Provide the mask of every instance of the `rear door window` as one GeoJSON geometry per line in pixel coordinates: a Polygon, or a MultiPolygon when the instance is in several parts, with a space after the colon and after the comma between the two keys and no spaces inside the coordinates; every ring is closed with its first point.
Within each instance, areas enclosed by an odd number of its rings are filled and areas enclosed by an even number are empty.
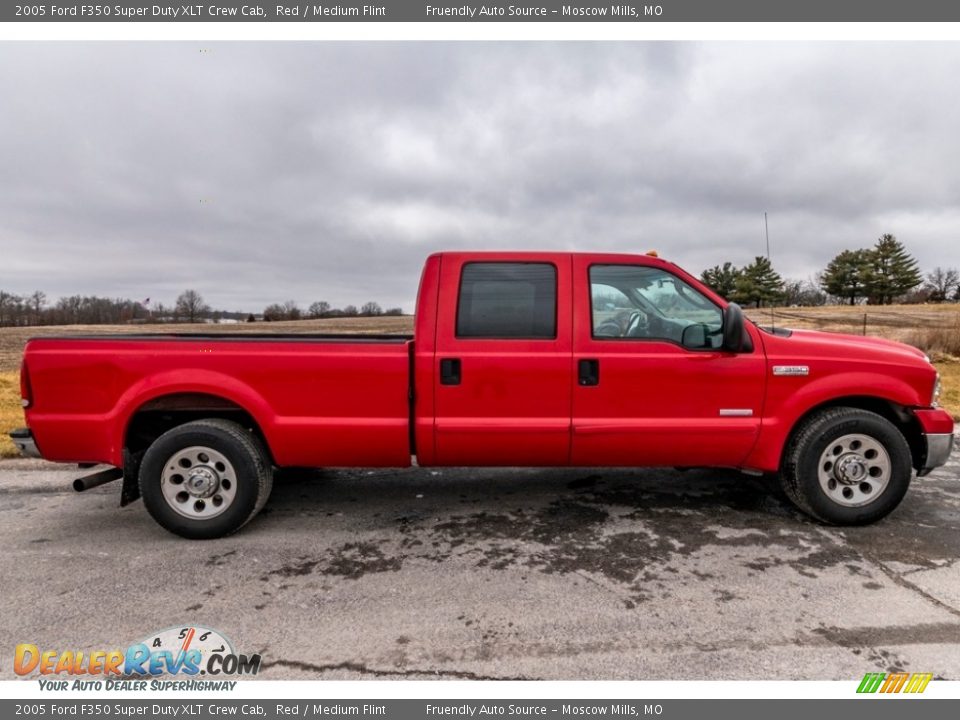
{"type": "Polygon", "coordinates": [[[544,263],[475,262],[466,264],[462,269],[456,327],[457,338],[556,339],[557,295],[557,272],[554,264],[544,263]]]}

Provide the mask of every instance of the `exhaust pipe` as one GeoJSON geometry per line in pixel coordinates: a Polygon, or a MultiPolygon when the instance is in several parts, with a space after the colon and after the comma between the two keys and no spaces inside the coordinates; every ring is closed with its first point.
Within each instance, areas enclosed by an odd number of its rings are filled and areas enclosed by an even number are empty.
{"type": "Polygon", "coordinates": [[[73,489],[77,492],[82,492],[118,479],[123,476],[123,472],[122,468],[111,467],[102,471],[77,479],[73,481],[73,489]]]}

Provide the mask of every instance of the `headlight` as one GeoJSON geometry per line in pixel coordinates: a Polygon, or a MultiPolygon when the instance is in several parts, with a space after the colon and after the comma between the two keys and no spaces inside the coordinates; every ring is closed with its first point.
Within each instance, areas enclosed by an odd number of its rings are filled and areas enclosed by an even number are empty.
{"type": "Polygon", "coordinates": [[[933,389],[931,401],[931,407],[938,407],[941,394],[941,377],[939,373],[937,373],[935,383],[933,389]]]}

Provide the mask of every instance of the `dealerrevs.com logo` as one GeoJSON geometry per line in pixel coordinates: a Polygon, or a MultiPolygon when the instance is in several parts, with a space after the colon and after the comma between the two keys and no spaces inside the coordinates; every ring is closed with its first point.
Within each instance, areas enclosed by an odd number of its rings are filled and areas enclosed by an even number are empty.
{"type": "Polygon", "coordinates": [[[151,689],[232,689],[236,682],[219,680],[224,677],[253,676],[260,671],[261,654],[244,655],[235,651],[231,642],[220,632],[203,626],[187,625],[154,633],[122,650],[94,650],[90,651],[42,649],[35,644],[22,643],[15,646],[14,671],[19,676],[39,676],[41,689],[56,690],[79,689],[140,690],[151,689]],[[179,676],[189,678],[188,682],[158,681],[162,676],[179,676]],[[196,680],[199,675],[210,679],[202,682],[196,680]]]}

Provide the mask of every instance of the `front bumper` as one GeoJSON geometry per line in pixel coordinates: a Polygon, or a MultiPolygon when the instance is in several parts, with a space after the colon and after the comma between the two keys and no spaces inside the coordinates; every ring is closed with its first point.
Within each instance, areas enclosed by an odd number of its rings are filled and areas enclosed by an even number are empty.
{"type": "Polygon", "coordinates": [[[919,424],[920,434],[920,446],[915,448],[915,459],[918,476],[925,476],[934,469],[947,463],[953,448],[954,438],[954,423],[952,415],[941,408],[913,408],[911,412],[919,424]]]}
{"type": "Polygon", "coordinates": [[[23,456],[29,458],[40,458],[42,457],[37,446],[30,429],[26,428],[20,428],[14,430],[9,433],[10,438],[21,454],[23,456]]]}
{"type": "Polygon", "coordinates": [[[925,454],[922,466],[918,471],[918,476],[924,476],[930,473],[933,469],[945,465],[952,453],[954,441],[954,435],[951,433],[944,433],[940,434],[927,434],[923,435],[925,443],[925,454]]]}

